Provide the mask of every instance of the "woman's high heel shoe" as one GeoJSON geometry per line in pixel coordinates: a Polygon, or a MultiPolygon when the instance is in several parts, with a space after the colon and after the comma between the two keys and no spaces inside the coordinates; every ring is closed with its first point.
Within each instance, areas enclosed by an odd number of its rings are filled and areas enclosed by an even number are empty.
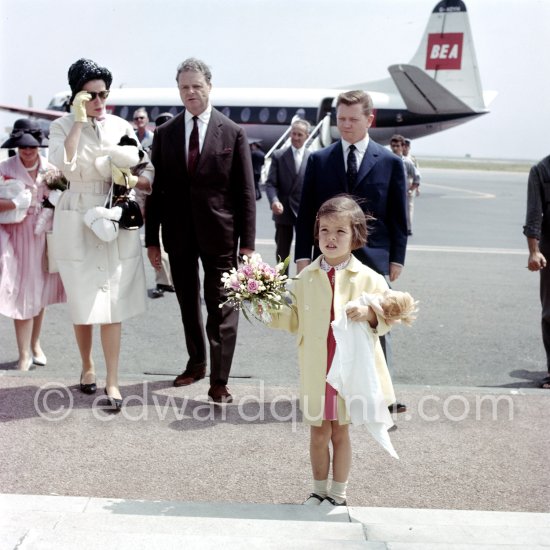
{"type": "Polygon", "coordinates": [[[122,399],[115,398],[108,395],[106,388],[104,391],[110,404],[113,411],[118,412],[122,409],[123,401],[122,399]]]}
{"type": "Polygon", "coordinates": [[[42,354],[41,356],[32,356],[32,364],[36,365],[37,366],[46,366],[47,364],[47,360],[46,356],[42,354]]]}
{"type": "Polygon", "coordinates": [[[82,376],[81,374],[80,385],[80,391],[83,393],[90,395],[95,393],[97,389],[97,387],[96,382],[91,383],[87,384],[82,383],[82,376]]]}

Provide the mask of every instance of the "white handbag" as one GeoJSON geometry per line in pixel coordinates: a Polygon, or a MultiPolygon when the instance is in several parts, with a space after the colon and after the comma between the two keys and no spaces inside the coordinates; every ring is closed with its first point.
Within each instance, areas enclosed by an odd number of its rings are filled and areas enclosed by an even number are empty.
{"type": "Polygon", "coordinates": [[[16,203],[25,207],[21,208],[17,208],[0,212],[0,224],[8,224],[19,223],[26,217],[27,211],[31,201],[31,194],[22,181],[14,179],[6,179],[0,176],[0,199],[6,199],[11,200],[16,199],[16,203]]]}

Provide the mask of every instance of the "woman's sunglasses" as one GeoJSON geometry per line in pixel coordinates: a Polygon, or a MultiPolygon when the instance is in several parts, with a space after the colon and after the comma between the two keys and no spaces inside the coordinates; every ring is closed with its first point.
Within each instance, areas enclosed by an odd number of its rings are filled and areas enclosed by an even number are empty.
{"type": "Polygon", "coordinates": [[[93,101],[99,96],[100,99],[105,100],[108,98],[110,91],[108,90],[98,92],[88,91],[87,92],[91,97],[90,101],[93,101]]]}

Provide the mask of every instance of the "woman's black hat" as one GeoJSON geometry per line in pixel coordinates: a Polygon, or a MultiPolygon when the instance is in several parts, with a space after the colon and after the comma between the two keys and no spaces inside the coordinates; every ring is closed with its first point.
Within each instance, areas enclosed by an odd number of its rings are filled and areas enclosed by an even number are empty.
{"type": "Polygon", "coordinates": [[[47,147],[47,141],[44,136],[43,131],[37,123],[28,119],[19,119],[15,121],[12,131],[8,140],[2,144],[1,148],[9,148],[11,149],[21,147],[47,147]]]}

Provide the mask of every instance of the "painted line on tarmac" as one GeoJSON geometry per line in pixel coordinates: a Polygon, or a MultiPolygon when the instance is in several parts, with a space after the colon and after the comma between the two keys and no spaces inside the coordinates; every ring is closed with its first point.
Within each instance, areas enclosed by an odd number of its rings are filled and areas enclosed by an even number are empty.
{"type": "Polygon", "coordinates": [[[490,248],[472,247],[464,247],[421,245],[407,245],[407,251],[434,252],[462,253],[485,254],[517,255],[528,255],[528,251],[523,249],[490,248]]]}
{"type": "MultiPolygon", "coordinates": [[[[527,250],[521,249],[493,248],[451,246],[424,245],[407,245],[407,251],[432,252],[462,253],[485,254],[518,255],[526,255],[528,254],[527,250]]],[[[256,239],[256,245],[275,247],[275,242],[271,239],[256,239]]]]}
{"type": "Polygon", "coordinates": [[[474,195],[472,196],[444,196],[440,198],[446,199],[453,198],[463,198],[486,199],[492,199],[496,198],[496,195],[488,193],[473,191],[466,189],[449,186],[440,185],[429,183],[422,183],[421,188],[427,187],[431,187],[441,189],[463,193],[467,195],[474,195]]]}

